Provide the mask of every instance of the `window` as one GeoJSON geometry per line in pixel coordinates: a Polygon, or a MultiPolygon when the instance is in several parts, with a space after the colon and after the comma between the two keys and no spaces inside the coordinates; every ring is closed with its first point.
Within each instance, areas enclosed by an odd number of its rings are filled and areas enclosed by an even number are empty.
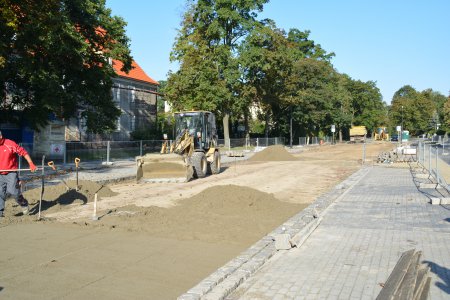
{"type": "Polygon", "coordinates": [[[116,131],[120,131],[121,130],[121,126],[120,122],[121,124],[120,120],[121,122],[121,118],[120,115],[117,119],[117,124],[116,122],[117,128],[116,126],[116,131]]]}
{"type": "Polygon", "coordinates": [[[136,125],[136,117],[134,114],[131,119],[131,131],[135,131],[136,125]]]}
{"type": "Polygon", "coordinates": [[[135,91],[136,93],[135,88],[135,87],[130,86],[131,92],[131,94],[130,103],[132,103],[132,105],[135,101],[135,96],[136,98],[135,91]]]}
{"type": "Polygon", "coordinates": [[[121,88],[119,84],[118,84],[116,88],[115,89],[115,95],[116,93],[115,98],[116,102],[120,102],[120,90],[121,88]]]}

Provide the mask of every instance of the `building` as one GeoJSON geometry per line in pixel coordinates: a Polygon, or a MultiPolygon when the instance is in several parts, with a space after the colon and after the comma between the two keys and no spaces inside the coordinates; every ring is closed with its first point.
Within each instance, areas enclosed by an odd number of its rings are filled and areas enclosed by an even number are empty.
{"type": "Polygon", "coordinates": [[[122,113],[117,122],[117,127],[115,131],[109,134],[97,135],[91,134],[87,132],[82,118],[80,117],[70,120],[65,129],[65,141],[86,141],[109,140],[116,140],[125,141],[130,140],[130,136],[133,131],[141,129],[149,129],[156,125],[156,121],[157,107],[156,102],[159,83],[148,76],[140,66],[134,60],[132,64],[133,69],[128,74],[122,71],[122,63],[116,60],[112,60],[112,65],[118,76],[113,79],[113,87],[112,92],[113,100],[122,113]]]}
{"type": "Polygon", "coordinates": [[[112,91],[113,101],[122,113],[117,122],[117,126],[116,130],[108,134],[93,134],[86,131],[85,123],[81,116],[81,111],[78,116],[67,121],[55,120],[50,120],[49,124],[39,132],[35,132],[33,141],[34,147],[33,152],[40,155],[45,154],[50,157],[58,158],[58,156],[63,154],[65,142],[92,141],[112,140],[113,141],[129,141],[131,137],[131,132],[138,130],[149,130],[156,126],[157,110],[157,98],[159,83],[148,76],[140,66],[134,60],[132,64],[132,69],[128,74],[121,71],[122,63],[116,60],[110,61],[115,71],[118,76],[113,79],[113,86],[112,91]]]}

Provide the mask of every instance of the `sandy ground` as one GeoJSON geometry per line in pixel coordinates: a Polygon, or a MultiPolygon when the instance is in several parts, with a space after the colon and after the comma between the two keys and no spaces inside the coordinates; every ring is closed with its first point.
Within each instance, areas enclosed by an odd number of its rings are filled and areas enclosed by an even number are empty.
{"type": "MultiPolygon", "coordinates": [[[[32,206],[31,215],[23,216],[13,200],[7,200],[6,215],[0,222],[0,299],[125,299],[174,299],[278,226],[359,168],[362,164],[363,144],[339,144],[308,148],[297,148],[287,151],[281,147],[270,147],[245,161],[226,165],[220,174],[184,183],[148,183],[138,184],[130,182],[107,186],[88,181],[79,181],[79,187],[72,181],[45,188],[41,209],[41,220],[37,221],[40,193],[40,189],[29,190],[24,194],[32,206]],[[94,196],[97,191],[97,222],[92,219],[94,208],[94,196]]],[[[379,153],[393,148],[391,143],[371,143],[365,147],[366,164],[371,164],[379,153]]]]}

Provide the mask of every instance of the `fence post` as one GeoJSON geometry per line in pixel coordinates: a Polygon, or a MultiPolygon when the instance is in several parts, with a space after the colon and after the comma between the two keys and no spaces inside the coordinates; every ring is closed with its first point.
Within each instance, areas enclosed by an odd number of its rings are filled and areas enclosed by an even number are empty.
{"type": "Polygon", "coordinates": [[[65,140],[64,143],[64,147],[63,160],[63,164],[65,167],[66,163],[67,147],[67,143],[65,140]]]}
{"type": "Polygon", "coordinates": [[[438,167],[438,148],[436,145],[436,156],[435,160],[436,176],[437,182],[439,183],[438,167]]]}
{"type": "Polygon", "coordinates": [[[425,166],[425,161],[426,145],[424,142],[422,145],[422,165],[425,166]]]}
{"type": "Polygon", "coordinates": [[[421,158],[422,156],[423,151],[422,150],[422,143],[423,142],[419,141],[418,146],[418,162],[423,165],[423,162],[421,158]]]}
{"type": "Polygon", "coordinates": [[[278,145],[278,139],[279,138],[275,137],[275,145],[278,145]]]}
{"type": "Polygon", "coordinates": [[[420,161],[423,166],[424,164],[424,160],[425,144],[421,142],[420,144],[421,146],[420,145],[421,154],[420,152],[419,157],[421,157],[421,161],[420,161]]]}
{"type": "Polygon", "coordinates": [[[109,164],[110,162],[110,141],[107,141],[107,156],[106,161],[107,159],[106,163],[109,164]]]}
{"type": "Polygon", "coordinates": [[[431,143],[429,146],[429,166],[428,170],[431,175],[431,143]]]}
{"type": "Polygon", "coordinates": [[[144,141],[140,140],[140,156],[144,155],[143,154],[143,142],[144,141]]]}
{"type": "Polygon", "coordinates": [[[363,150],[362,165],[366,164],[365,163],[366,151],[366,144],[364,141],[363,146],[363,150]]]}
{"type": "MultiPolygon", "coordinates": [[[[20,178],[21,173],[20,169],[21,169],[22,156],[19,156],[18,165],[19,170],[18,173],[18,177],[20,178]]],[[[22,147],[22,143],[18,143],[20,144],[18,145],[22,147]]]]}
{"type": "Polygon", "coordinates": [[[257,138],[256,142],[256,146],[258,149],[259,145],[259,138],[257,138]]]}

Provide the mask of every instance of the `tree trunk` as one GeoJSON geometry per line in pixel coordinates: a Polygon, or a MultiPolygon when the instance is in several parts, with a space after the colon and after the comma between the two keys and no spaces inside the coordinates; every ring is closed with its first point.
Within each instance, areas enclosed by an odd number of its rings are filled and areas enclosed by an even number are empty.
{"type": "Polygon", "coordinates": [[[248,112],[246,111],[244,111],[244,119],[245,133],[246,143],[246,147],[249,146],[250,135],[249,134],[249,119],[248,112]]]}
{"type": "Polygon", "coordinates": [[[268,138],[269,134],[269,115],[270,114],[266,113],[265,120],[265,137],[268,138]]]}
{"type": "Polygon", "coordinates": [[[339,129],[339,142],[342,143],[343,139],[342,129],[339,129]]]}
{"type": "Polygon", "coordinates": [[[225,113],[223,117],[223,123],[224,135],[224,139],[225,147],[228,148],[230,147],[230,143],[229,126],[229,113],[225,113]]]}

